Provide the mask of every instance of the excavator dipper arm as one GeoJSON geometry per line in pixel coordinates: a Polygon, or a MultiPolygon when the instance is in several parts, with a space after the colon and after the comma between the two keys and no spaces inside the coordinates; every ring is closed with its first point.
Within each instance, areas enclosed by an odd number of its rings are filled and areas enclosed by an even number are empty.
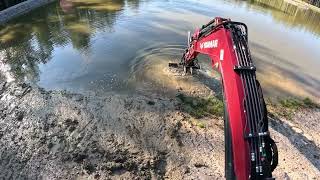
{"type": "Polygon", "coordinates": [[[199,53],[209,55],[213,68],[218,66],[218,70],[221,74],[225,106],[226,166],[226,179],[233,179],[241,180],[254,179],[272,179],[272,172],[277,165],[277,151],[275,143],[271,138],[268,129],[268,123],[267,112],[260,85],[256,78],[256,69],[252,61],[248,45],[248,30],[245,24],[217,17],[213,20],[199,29],[190,37],[188,48],[181,59],[181,63],[185,69],[196,68],[196,58],[199,53]]]}

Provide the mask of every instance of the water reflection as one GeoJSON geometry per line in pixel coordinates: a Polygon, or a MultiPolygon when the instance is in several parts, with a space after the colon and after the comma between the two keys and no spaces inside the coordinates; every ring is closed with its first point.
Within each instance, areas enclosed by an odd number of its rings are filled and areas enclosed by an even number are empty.
{"type": "MultiPolygon", "coordinates": [[[[55,47],[63,47],[72,44],[72,48],[82,52],[90,51],[91,40],[91,36],[95,34],[95,31],[112,31],[117,16],[125,4],[125,0],[110,1],[96,0],[92,1],[70,0],[62,0],[58,3],[55,3],[28,14],[28,16],[21,17],[14,21],[10,22],[4,26],[1,26],[0,35],[0,43],[1,61],[5,63],[10,72],[11,79],[13,77],[19,81],[28,79],[35,82],[39,80],[39,64],[45,64],[52,58],[52,54],[55,47]]],[[[129,2],[137,7],[138,3],[135,3],[131,0],[129,2]]]]}
{"type": "MultiPolygon", "coordinates": [[[[320,17],[319,13],[288,3],[290,1],[266,0],[252,0],[248,1],[230,0],[225,1],[219,0],[204,0],[200,1],[194,0],[183,1],[179,0],[166,1],[128,0],[61,0],[16,19],[0,27],[0,79],[34,82],[48,89],[65,89],[79,91],[83,90],[104,91],[124,89],[131,90],[136,88],[140,83],[161,84],[160,89],[170,88],[165,77],[162,82],[158,79],[164,74],[158,74],[157,68],[163,68],[168,61],[181,56],[181,51],[185,45],[186,32],[205,23],[215,16],[227,16],[235,20],[247,23],[250,28],[250,46],[259,70],[259,77],[265,90],[271,95],[295,95],[319,98],[320,75],[318,70],[320,53],[316,50],[320,45],[320,17]],[[149,50],[148,47],[153,47],[150,51],[155,49],[164,55],[152,54],[140,50],[149,50]],[[171,51],[172,45],[178,46],[180,50],[171,51]],[[139,66],[134,62],[139,59],[139,66]],[[169,48],[171,53],[165,53],[169,48]]],[[[154,85],[146,87],[153,89],[154,85]]]]}
{"type": "Polygon", "coordinates": [[[318,36],[320,35],[320,12],[314,11],[305,6],[294,3],[290,1],[278,0],[250,0],[248,6],[249,4],[249,8],[252,8],[259,9],[266,12],[271,14],[274,20],[284,24],[290,27],[303,29],[312,33],[318,36]]]}

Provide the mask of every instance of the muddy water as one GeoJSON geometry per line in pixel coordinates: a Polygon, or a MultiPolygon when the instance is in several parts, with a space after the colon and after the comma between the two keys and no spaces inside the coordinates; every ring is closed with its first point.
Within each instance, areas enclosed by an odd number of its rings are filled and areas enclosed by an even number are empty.
{"type": "MultiPolygon", "coordinates": [[[[165,71],[168,62],[180,58],[186,43],[186,32],[205,23],[215,16],[229,17],[237,21],[245,22],[249,27],[249,36],[251,50],[258,68],[258,76],[261,81],[265,91],[270,97],[288,95],[307,96],[320,101],[320,50],[320,13],[309,10],[302,6],[292,4],[288,1],[269,0],[245,1],[234,1],[210,0],[198,1],[192,0],[164,1],[134,0],[61,0],[16,19],[0,27],[0,78],[9,81],[25,81],[37,84],[47,89],[65,89],[78,92],[96,92],[150,90],[155,89],[163,91],[177,88],[175,82],[171,82],[165,71]]],[[[204,68],[203,72],[207,72],[209,61],[205,58],[201,58],[204,68]]]]}

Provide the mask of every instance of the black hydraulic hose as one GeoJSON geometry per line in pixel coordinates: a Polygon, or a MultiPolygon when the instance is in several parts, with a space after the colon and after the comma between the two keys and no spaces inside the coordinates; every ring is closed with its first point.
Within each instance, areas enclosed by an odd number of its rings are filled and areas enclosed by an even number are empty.
{"type": "MultiPolygon", "coordinates": [[[[258,90],[259,92],[259,87],[258,87],[256,79],[256,75],[254,76],[255,78],[253,80],[254,87],[256,91],[255,90],[257,101],[258,99],[259,106],[259,110],[261,118],[259,119],[261,123],[262,122],[263,122],[264,115],[262,109],[263,108],[262,105],[261,98],[260,100],[259,95],[258,90]]],[[[252,60],[250,51],[248,47],[248,42],[246,42],[246,49],[248,57],[251,62],[252,63],[253,63],[252,60]]],[[[263,131],[263,129],[260,129],[260,131],[263,131]]],[[[260,128],[262,128],[261,126],[260,128]]]]}
{"type": "Polygon", "coordinates": [[[232,25],[227,27],[231,31],[232,39],[235,51],[238,67],[234,67],[239,73],[243,87],[243,91],[245,95],[243,102],[246,112],[246,120],[244,129],[244,133],[248,133],[247,129],[247,125],[249,125],[249,136],[243,134],[250,144],[251,170],[251,178],[262,178],[271,176],[270,165],[268,160],[266,160],[267,156],[267,149],[266,143],[268,143],[266,136],[268,136],[267,129],[264,129],[265,124],[264,119],[263,99],[261,99],[259,94],[260,90],[257,83],[256,76],[254,72],[254,68],[251,68],[253,65],[252,59],[248,45],[247,36],[248,35],[243,32],[248,29],[243,30],[243,26],[232,25]]]}
{"type": "MultiPolygon", "coordinates": [[[[252,82],[255,77],[251,72],[245,72],[247,78],[247,82],[249,87],[249,91],[251,91],[251,96],[253,103],[253,107],[255,114],[255,118],[253,119],[255,126],[255,131],[258,147],[257,146],[258,151],[257,152],[259,159],[257,160],[258,164],[258,169],[256,169],[256,171],[261,172],[262,165],[261,162],[261,157],[260,159],[261,153],[260,155],[262,148],[261,150],[262,142],[261,138],[259,135],[259,129],[258,122],[261,117],[259,105],[258,102],[259,104],[256,94],[256,90],[254,87],[254,82],[252,82]]],[[[240,42],[242,48],[241,49],[243,55],[245,59],[246,64],[244,65],[251,65],[251,62],[247,58],[243,48],[242,39],[240,42]]]]}
{"type": "MultiPolygon", "coordinates": [[[[253,149],[257,150],[255,152],[256,160],[257,164],[260,164],[260,157],[259,153],[257,153],[259,150],[259,142],[260,141],[256,142],[256,137],[255,137],[257,133],[257,125],[255,122],[255,120],[257,116],[255,108],[255,102],[252,98],[253,93],[251,85],[249,81],[250,81],[250,78],[246,71],[243,76],[245,79],[246,85],[245,83],[248,93],[248,98],[250,103],[249,107],[252,115],[250,120],[252,125],[252,131],[253,139],[252,137],[254,144],[252,145],[256,148],[253,149]]],[[[240,46],[241,42],[241,40],[240,42],[237,35],[237,42],[238,40],[237,46],[238,44],[239,53],[243,63],[242,62],[242,66],[244,66],[247,64],[246,60],[242,51],[242,47],[240,46]]]]}
{"type": "MultiPolygon", "coordinates": [[[[245,77],[246,75],[248,81],[247,82],[249,87],[249,91],[250,91],[253,98],[252,97],[253,104],[253,108],[256,110],[253,112],[257,112],[259,113],[255,113],[255,118],[260,119],[261,115],[261,112],[259,104],[258,104],[259,102],[256,95],[256,89],[254,85],[254,82],[252,82],[253,78],[254,80],[255,78],[254,74],[251,73],[246,71],[245,73],[245,77]]],[[[240,41],[239,42],[241,50],[240,51],[244,60],[244,66],[251,66],[252,64],[252,63],[248,57],[247,54],[248,52],[244,50],[248,48],[243,43],[243,38],[240,37],[240,41]]],[[[255,123],[255,128],[257,131],[258,127],[258,124],[255,123]]],[[[254,122],[256,122],[255,120],[254,122]]]]}
{"type": "MultiPolygon", "coordinates": [[[[262,156],[265,157],[265,139],[263,136],[266,134],[260,134],[260,132],[263,132],[263,128],[262,130],[264,124],[263,120],[262,105],[261,99],[259,97],[257,83],[255,74],[254,74],[247,72],[245,76],[247,77],[246,80],[250,80],[247,82],[249,83],[250,91],[252,91],[254,96],[253,95],[255,109],[258,110],[258,115],[254,121],[255,123],[259,122],[260,123],[255,125],[260,128],[257,128],[256,138],[258,139],[258,145],[259,143],[257,154],[258,152],[258,156],[262,156]]],[[[246,39],[247,39],[247,35],[244,39],[243,34],[238,36],[242,37],[241,38],[240,44],[241,43],[241,52],[244,56],[246,61],[245,65],[249,66],[250,65],[251,66],[253,62],[250,55],[250,51],[248,47],[246,39]]],[[[264,163],[262,166],[262,159],[258,159],[259,171],[261,174],[262,172],[266,175],[268,175],[264,173],[269,173],[264,171],[265,168],[264,163]]]]}
{"type": "MultiPolygon", "coordinates": [[[[255,99],[256,99],[260,115],[261,116],[257,119],[259,124],[258,123],[259,127],[258,135],[260,147],[259,148],[259,155],[261,152],[261,154],[264,158],[266,160],[266,142],[265,135],[267,134],[260,134],[259,136],[259,133],[267,133],[267,129],[264,129],[265,123],[267,122],[264,122],[265,115],[263,112],[267,109],[263,109],[264,107],[262,100],[259,95],[259,93],[261,90],[257,83],[256,77],[254,73],[252,76],[251,74],[251,82],[255,91],[254,90],[255,99]]],[[[263,165],[260,164],[260,167],[264,169],[262,169],[263,173],[262,175],[265,176],[270,176],[271,174],[270,168],[268,162],[262,161],[263,165]]],[[[248,57],[246,58],[249,60],[249,64],[253,63],[252,62],[252,59],[250,55],[250,51],[246,42],[244,38],[243,38],[241,42],[245,43],[242,45],[245,46],[245,53],[248,57]]]]}
{"type": "MultiPolygon", "coordinates": [[[[258,97],[257,87],[256,82],[256,76],[251,74],[250,73],[250,77],[249,75],[251,81],[249,82],[252,83],[254,90],[254,98],[257,102],[256,107],[258,108],[259,116],[260,117],[259,120],[260,120],[261,117],[262,119],[262,111],[260,103],[261,105],[261,103],[258,97]]],[[[244,56],[246,56],[247,62],[247,64],[245,65],[249,66],[253,64],[251,63],[253,63],[249,54],[248,48],[245,43],[241,45],[245,48],[244,56]]],[[[243,42],[244,39],[243,38],[241,42],[243,42]]]]}
{"type": "MultiPolygon", "coordinates": [[[[258,87],[256,83],[256,77],[254,74],[252,78],[251,77],[251,82],[255,91],[254,90],[254,95],[257,102],[258,109],[259,115],[259,122],[260,123],[262,122],[263,122],[263,114],[261,105],[262,105],[261,99],[259,97],[258,91],[258,87]]],[[[249,60],[249,64],[252,64],[252,59],[251,59],[249,50],[247,44],[244,44],[246,52],[245,54],[249,57],[246,58],[249,60]]],[[[259,128],[260,128],[259,131],[262,131],[261,126],[262,125],[259,124],[259,128]]]]}
{"type": "MultiPolygon", "coordinates": [[[[250,126],[250,134],[253,135],[255,134],[254,127],[254,122],[253,120],[255,116],[253,111],[252,108],[251,91],[250,93],[247,82],[247,78],[244,74],[240,73],[240,75],[243,81],[245,81],[244,85],[246,90],[246,99],[247,105],[246,109],[247,113],[249,116],[248,118],[250,126]]],[[[236,51],[238,62],[240,66],[244,66],[244,60],[242,56],[240,47],[239,46],[239,40],[237,37],[237,32],[233,30],[236,28],[231,28],[233,31],[234,42],[235,48],[236,46],[236,51]]],[[[248,139],[251,144],[251,153],[254,153],[254,160],[256,163],[259,159],[259,157],[257,153],[256,153],[258,149],[258,145],[254,137],[248,139]]],[[[252,157],[252,154],[250,154],[250,157],[252,157]]]]}
{"type": "MultiPolygon", "coordinates": [[[[252,115],[251,110],[247,108],[250,108],[250,105],[248,99],[248,93],[247,89],[243,86],[243,91],[245,95],[244,104],[245,102],[246,118],[246,127],[249,121],[249,133],[253,134],[252,133],[253,131],[252,127],[252,123],[251,119],[252,115]]],[[[236,52],[236,59],[238,60],[238,64],[241,66],[243,63],[239,55],[239,54],[235,48],[236,52]]],[[[234,31],[232,28],[232,32],[233,42],[234,46],[237,47],[236,44],[237,44],[234,33],[234,31]]],[[[252,160],[252,153],[255,153],[254,146],[250,146],[250,157],[252,160]]],[[[240,74],[242,84],[245,85],[243,74],[240,74]]],[[[251,138],[250,140],[249,138],[250,142],[250,143],[254,143],[251,138]]],[[[255,156],[254,158],[256,159],[257,157],[255,156]]]]}
{"type": "MultiPolygon", "coordinates": [[[[256,178],[265,178],[272,177],[272,172],[277,164],[277,150],[276,146],[271,138],[268,133],[268,128],[267,124],[268,122],[264,119],[267,117],[265,104],[262,96],[262,92],[258,82],[256,78],[256,74],[245,71],[245,73],[248,78],[248,82],[250,87],[253,93],[253,98],[258,115],[257,119],[255,119],[255,123],[259,123],[257,125],[258,129],[256,129],[257,133],[257,137],[259,146],[259,151],[257,153],[264,158],[258,159],[259,169],[259,174],[253,175],[258,177],[256,178]],[[274,157],[271,161],[268,157],[268,152],[273,150],[274,157]],[[272,165],[271,163],[272,160],[272,165]]],[[[245,65],[249,66],[253,66],[253,63],[249,47],[248,46],[247,35],[246,38],[242,35],[237,36],[242,40],[239,41],[242,48],[242,53],[245,57],[246,63],[245,65]]]]}
{"type": "MultiPolygon", "coordinates": [[[[262,142],[260,137],[259,134],[259,129],[260,129],[257,122],[261,117],[260,108],[258,100],[256,94],[256,90],[254,87],[254,82],[251,81],[256,77],[251,73],[253,72],[246,72],[248,71],[244,72],[247,82],[247,86],[249,87],[250,97],[254,111],[254,119],[252,119],[254,124],[254,129],[255,135],[258,141],[257,143],[257,147],[258,151],[256,152],[258,157],[258,161],[257,159],[258,165],[258,169],[255,170],[260,172],[261,170],[261,160],[260,155],[261,157],[260,151],[261,145],[262,147],[262,142]]],[[[240,53],[242,54],[242,58],[244,58],[245,66],[251,66],[252,64],[246,55],[244,48],[246,48],[243,43],[243,40],[240,35],[240,42],[239,40],[240,48],[240,53]]]]}

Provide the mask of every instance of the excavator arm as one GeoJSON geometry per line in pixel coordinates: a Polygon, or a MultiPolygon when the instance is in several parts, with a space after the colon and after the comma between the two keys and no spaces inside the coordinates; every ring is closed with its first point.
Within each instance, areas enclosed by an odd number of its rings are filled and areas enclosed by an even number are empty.
{"type": "Polygon", "coordinates": [[[221,73],[223,90],[225,105],[225,116],[226,172],[226,179],[233,179],[241,180],[254,179],[272,179],[272,172],[276,167],[278,162],[276,145],[270,136],[268,129],[268,123],[267,112],[260,85],[256,78],[256,68],[253,63],[248,46],[248,30],[245,24],[218,17],[196,30],[191,37],[189,33],[188,47],[183,56],[180,64],[183,65],[185,71],[191,71],[200,67],[197,62],[197,58],[198,54],[205,54],[209,56],[211,60],[213,68],[217,67],[219,72],[221,73]]]}

